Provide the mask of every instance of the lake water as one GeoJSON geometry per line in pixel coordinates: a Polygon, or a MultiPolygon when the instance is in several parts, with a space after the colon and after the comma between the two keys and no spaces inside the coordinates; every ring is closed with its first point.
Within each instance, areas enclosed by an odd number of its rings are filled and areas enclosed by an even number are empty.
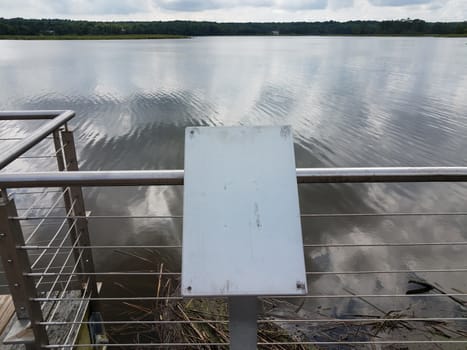
{"type": "MultiPolygon", "coordinates": [[[[146,169],[178,169],[183,167],[184,128],[188,126],[250,125],[293,125],[297,167],[432,166],[467,166],[467,38],[253,37],[209,37],[183,40],[133,41],[0,41],[0,110],[21,109],[74,109],[78,115],[71,123],[75,133],[81,169],[91,170],[146,169]]],[[[467,212],[467,186],[459,184],[363,184],[359,185],[300,185],[300,204],[303,213],[435,212],[467,212]]],[[[467,216],[302,218],[304,243],[358,243],[467,241],[467,216]]],[[[314,248],[305,251],[308,268],[318,271],[466,268],[467,246],[344,248],[314,248]]],[[[182,188],[142,188],[86,189],[87,207],[95,215],[181,215],[182,188]]],[[[447,293],[455,289],[467,292],[465,273],[413,273],[405,274],[332,275],[315,276],[309,280],[311,293],[335,294],[352,292],[405,294],[409,279],[423,279],[440,285],[447,293]]],[[[94,220],[90,223],[93,242],[97,244],[180,244],[182,223],[176,220],[122,220],[94,220]]],[[[114,252],[98,253],[95,258],[100,269],[147,268],[142,261],[114,252]]],[[[22,136],[32,130],[27,124],[1,124],[0,138],[22,136]]],[[[343,305],[330,300],[327,314],[338,315],[363,303],[347,301],[343,305]]],[[[451,315],[457,304],[445,299],[435,316],[451,315]]],[[[36,170],[40,167],[33,162],[20,162],[9,167],[11,171],[36,170]]],[[[178,255],[159,252],[174,270],[178,269],[178,255]]],[[[386,310],[399,307],[399,300],[392,299],[381,306],[386,310]]],[[[56,165],[52,162],[39,168],[54,170],[56,165]]],[[[433,314],[422,308],[417,315],[433,314]]],[[[317,306],[310,300],[308,308],[317,306]]]]}

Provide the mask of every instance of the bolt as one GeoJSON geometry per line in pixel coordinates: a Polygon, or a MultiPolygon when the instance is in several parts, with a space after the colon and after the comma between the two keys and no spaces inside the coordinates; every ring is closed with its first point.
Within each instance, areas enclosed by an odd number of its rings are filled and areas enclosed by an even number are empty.
{"type": "Polygon", "coordinates": [[[191,286],[188,286],[187,289],[188,292],[191,292],[192,288],[191,286]]]}
{"type": "Polygon", "coordinates": [[[12,259],[8,259],[7,261],[10,265],[13,261],[12,259]]]}
{"type": "Polygon", "coordinates": [[[0,233],[0,238],[4,238],[5,236],[5,234],[4,233],[0,233]]]}
{"type": "Polygon", "coordinates": [[[20,284],[16,283],[15,282],[14,287],[18,288],[20,286],[18,285],[20,284]]]}
{"type": "Polygon", "coordinates": [[[299,289],[305,289],[305,284],[303,282],[299,281],[296,283],[296,288],[299,289]]]}
{"type": "Polygon", "coordinates": [[[25,309],[24,305],[23,307],[22,305],[20,308],[21,311],[24,311],[25,309]]]}

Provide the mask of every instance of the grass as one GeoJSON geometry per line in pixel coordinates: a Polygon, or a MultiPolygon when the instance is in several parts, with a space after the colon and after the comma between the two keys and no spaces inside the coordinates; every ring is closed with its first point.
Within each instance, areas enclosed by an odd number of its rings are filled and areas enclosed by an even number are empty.
{"type": "Polygon", "coordinates": [[[0,40],[130,40],[153,39],[183,39],[191,37],[180,35],[158,34],[123,34],[119,35],[0,35],[0,40]]]}

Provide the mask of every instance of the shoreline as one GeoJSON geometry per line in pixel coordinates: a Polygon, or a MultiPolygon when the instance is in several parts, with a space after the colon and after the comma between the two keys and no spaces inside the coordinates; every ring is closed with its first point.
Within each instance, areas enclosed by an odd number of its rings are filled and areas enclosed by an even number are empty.
{"type": "MultiPolygon", "coordinates": [[[[0,35],[0,40],[48,40],[52,41],[59,40],[152,40],[175,39],[190,39],[194,36],[163,34],[125,34],[123,35],[0,35]]],[[[370,34],[342,34],[338,35],[334,34],[309,34],[305,35],[291,34],[277,35],[257,34],[255,35],[201,35],[196,37],[269,37],[305,37],[309,36],[316,37],[406,37],[411,38],[415,37],[422,38],[426,37],[443,38],[467,38],[467,34],[445,34],[415,35],[402,34],[398,35],[370,34]]]]}
{"type": "Polygon", "coordinates": [[[188,39],[192,37],[188,36],[180,35],[158,34],[126,34],[124,35],[0,35],[0,40],[48,40],[52,41],[61,40],[143,40],[147,39],[153,40],[176,39],[188,39]]]}

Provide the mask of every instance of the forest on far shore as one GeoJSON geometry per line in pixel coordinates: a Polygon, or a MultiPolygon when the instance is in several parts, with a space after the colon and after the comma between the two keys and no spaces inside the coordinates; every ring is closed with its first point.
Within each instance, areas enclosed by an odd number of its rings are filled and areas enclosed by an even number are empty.
{"type": "Polygon", "coordinates": [[[135,35],[162,34],[188,36],[226,35],[409,35],[420,35],[467,36],[467,21],[461,22],[428,22],[418,19],[409,19],[385,21],[354,21],[340,22],[334,21],[316,22],[240,23],[228,23],[193,21],[151,21],[147,22],[135,21],[106,22],[56,19],[32,19],[14,18],[8,19],[0,18],[0,36],[56,36],[75,35],[79,36],[100,35],[124,35],[128,34],[135,35]]]}

